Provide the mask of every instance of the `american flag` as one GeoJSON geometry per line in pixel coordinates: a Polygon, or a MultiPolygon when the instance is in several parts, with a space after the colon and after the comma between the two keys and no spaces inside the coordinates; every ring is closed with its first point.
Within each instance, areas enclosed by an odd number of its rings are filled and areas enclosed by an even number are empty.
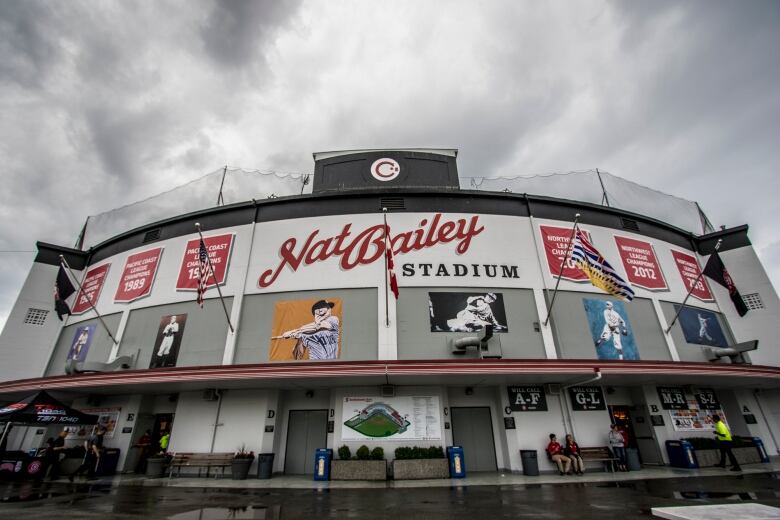
{"type": "Polygon", "coordinates": [[[205,245],[203,239],[201,239],[199,249],[199,261],[197,287],[197,297],[196,301],[202,309],[204,301],[204,297],[208,284],[209,273],[210,274],[208,253],[205,245]]]}
{"type": "Polygon", "coordinates": [[[581,230],[577,228],[571,258],[582,272],[587,275],[593,285],[602,290],[619,298],[631,301],[634,296],[634,292],[630,285],[621,277],[601,254],[587,239],[581,230]]]}
{"type": "Polygon", "coordinates": [[[390,227],[385,222],[385,252],[390,283],[390,288],[396,300],[399,298],[399,290],[394,268],[394,256],[392,250],[392,244],[390,238],[390,227]]]}

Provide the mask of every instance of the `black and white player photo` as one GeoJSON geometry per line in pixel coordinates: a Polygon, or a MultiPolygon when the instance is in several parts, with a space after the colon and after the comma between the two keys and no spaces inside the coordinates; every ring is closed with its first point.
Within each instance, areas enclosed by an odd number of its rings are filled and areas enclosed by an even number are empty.
{"type": "Polygon", "coordinates": [[[487,325],[493,326],[493,332],[508,332],[508,326],[502,293],[488,292],[461,293],[449,292],[429,293],[429,308],[431,328],[431,332],[471,332],[481,330],[487,325]]]}
{"type": "Polygon", "coordinates": [[[182,337],[187,318],[187,314],[181,314],[177,315],[168,315],[162,316],[160,322],[152,356],[150,363],[150,368],[165,367],[170,367],[175,366],[177,360],[182,337]]]}

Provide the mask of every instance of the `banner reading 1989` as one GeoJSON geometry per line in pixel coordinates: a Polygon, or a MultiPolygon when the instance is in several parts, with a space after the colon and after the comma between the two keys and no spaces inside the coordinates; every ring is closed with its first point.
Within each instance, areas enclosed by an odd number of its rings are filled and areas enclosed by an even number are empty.
{"type": "MultiPolygon", "coordinates": [[[[204,242],[213,271],[213,276],[209,276],[207,287],[213,287],[217,282],[220,286],[225,282],[234,236],[233,232],[216,236],[204,237],[204,242]]],[[[176,285],[176,290],[196,290],[199,268],[199,237],[187,242],[176,285]]]]}
{"type": "Polygon", "coordinates": [[[150,294],[163,248],[156,248],[136,253],[128,256],[114,299],[115,302],[130,302],[150,294]]]}

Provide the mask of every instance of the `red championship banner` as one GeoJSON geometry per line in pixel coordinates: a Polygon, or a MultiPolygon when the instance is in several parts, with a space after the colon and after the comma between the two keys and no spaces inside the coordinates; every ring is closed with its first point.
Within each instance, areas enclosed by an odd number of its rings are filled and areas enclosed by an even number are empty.
{"type": "MultiPolygon", "coordinates": [[[[234,238],[234,234],[231,233],[203,238],[208,253],[209,259],[214,272],[214,276],[209,276],[207,288],[215,286],[214,277],[221,286],[225,281],[234,238]]],[[[199,237],[187,242],[176,285],[176,290],[196,290],[199,273],[199,237]]]]}
{"type": "Polygon", "coordinates": [[[114,299],[115,302],[130,302],[150,294],[163,248],[159,247],[130,255],[127,259],[114,299]]]}
{"type": "Polygon", "coordinates": [[[703,301],[713,301],[713,297],[707,284],[702,275],[700,278],[700,267],[695,257],[679,251],[672,250],[671,252],[685,286],[686,290],[691,290],[691,295],[703,301]]]}
{"type": "Polygon", "coordinates": [[[629,281],[634,285],[652,290],[668,290],[667,284],[652,245],[648,242],[621,236],[614,236],[617,247],[629,281]]]}
{"type": "Polygon", "coordinates": [[[91,308],[90,300],[96,306],[101,292],[109,269],[111,264],[107,263],[89,270],[81,284],[81,288],[72,307],[71,311],[74,315],[83,313],[91,308]]]}
{"type": "MultiPolygon", "coordinates": [[[[572,237],[572,229],[549,226],[540,226],[540,230],[546,256],[549,271],[554,279],[559,276],[561,269],[561,261],[568,248],[568,257],[563,265],[563,273],[560,278],[572,281],[589,281],[588,277],[575,265],[571,258],[572,248],[570,244],[572,237]]],[[[590,239],[590,234],[583,230],[586,238],[590,239]]]]}

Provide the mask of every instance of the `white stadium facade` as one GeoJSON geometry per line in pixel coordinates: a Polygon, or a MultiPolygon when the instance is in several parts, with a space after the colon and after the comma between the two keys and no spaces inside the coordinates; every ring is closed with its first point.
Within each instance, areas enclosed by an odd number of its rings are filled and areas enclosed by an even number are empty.
{"type": "MultiPolygon", "coordinates": [[[[719,230],[683,229],[673,205],[666,216],[546,194],[542,181],[532,193],[460,187],[455,150],[395,149],[318,153],[308,193],[230,204],[183,214],[120,232],[85,250],[42,243],[0,339],[0,406],[44,390],[72,407],[107,418],[111,428],[104,444],[120,450],[119,471],[134,469],[137,441],[145,430],[171,431],[169,452],[233,452],[242,446],[257,453],[274,453],[274,473],[312,474],[316,448],[381,446],[389,460],[398,446],[463,446],[467,471],[522,472],[521,450],[544,450],[550,433],[573,433],[581,446],[605,446],[612,421],[626,429],[644,464],[669,464],[665,441],[693,437],[713,437],[709,414],[720,412],[735,435],[761,438],[768,453],[780,453],[780,304],[749,238],[747,226],[719,230]],[[636,294],[627,302],[596,288],[565,256],[576,217],[579,228],[636,294]],[[84,288],[68,300],[73,313],[58,321],[51,295],[62,256],[84,288]],[[740,318],[726,288],[699,274],[716,248],[750,311],[740,318]],[[198,223],[214,270],[202,307],[195,301],[199,267],[198,223]],[[390,288],[385,246],[390,241],[399,297],[390,288]],[[393,429],[374,428],[360,420],[380,410],[393,429]]],[[[6,449],[28,451],[56,434],[58,426],[14,426],[6,449]]],[[[553,465],[540,455],[540,469],[551,472],[553,465]]]]}

